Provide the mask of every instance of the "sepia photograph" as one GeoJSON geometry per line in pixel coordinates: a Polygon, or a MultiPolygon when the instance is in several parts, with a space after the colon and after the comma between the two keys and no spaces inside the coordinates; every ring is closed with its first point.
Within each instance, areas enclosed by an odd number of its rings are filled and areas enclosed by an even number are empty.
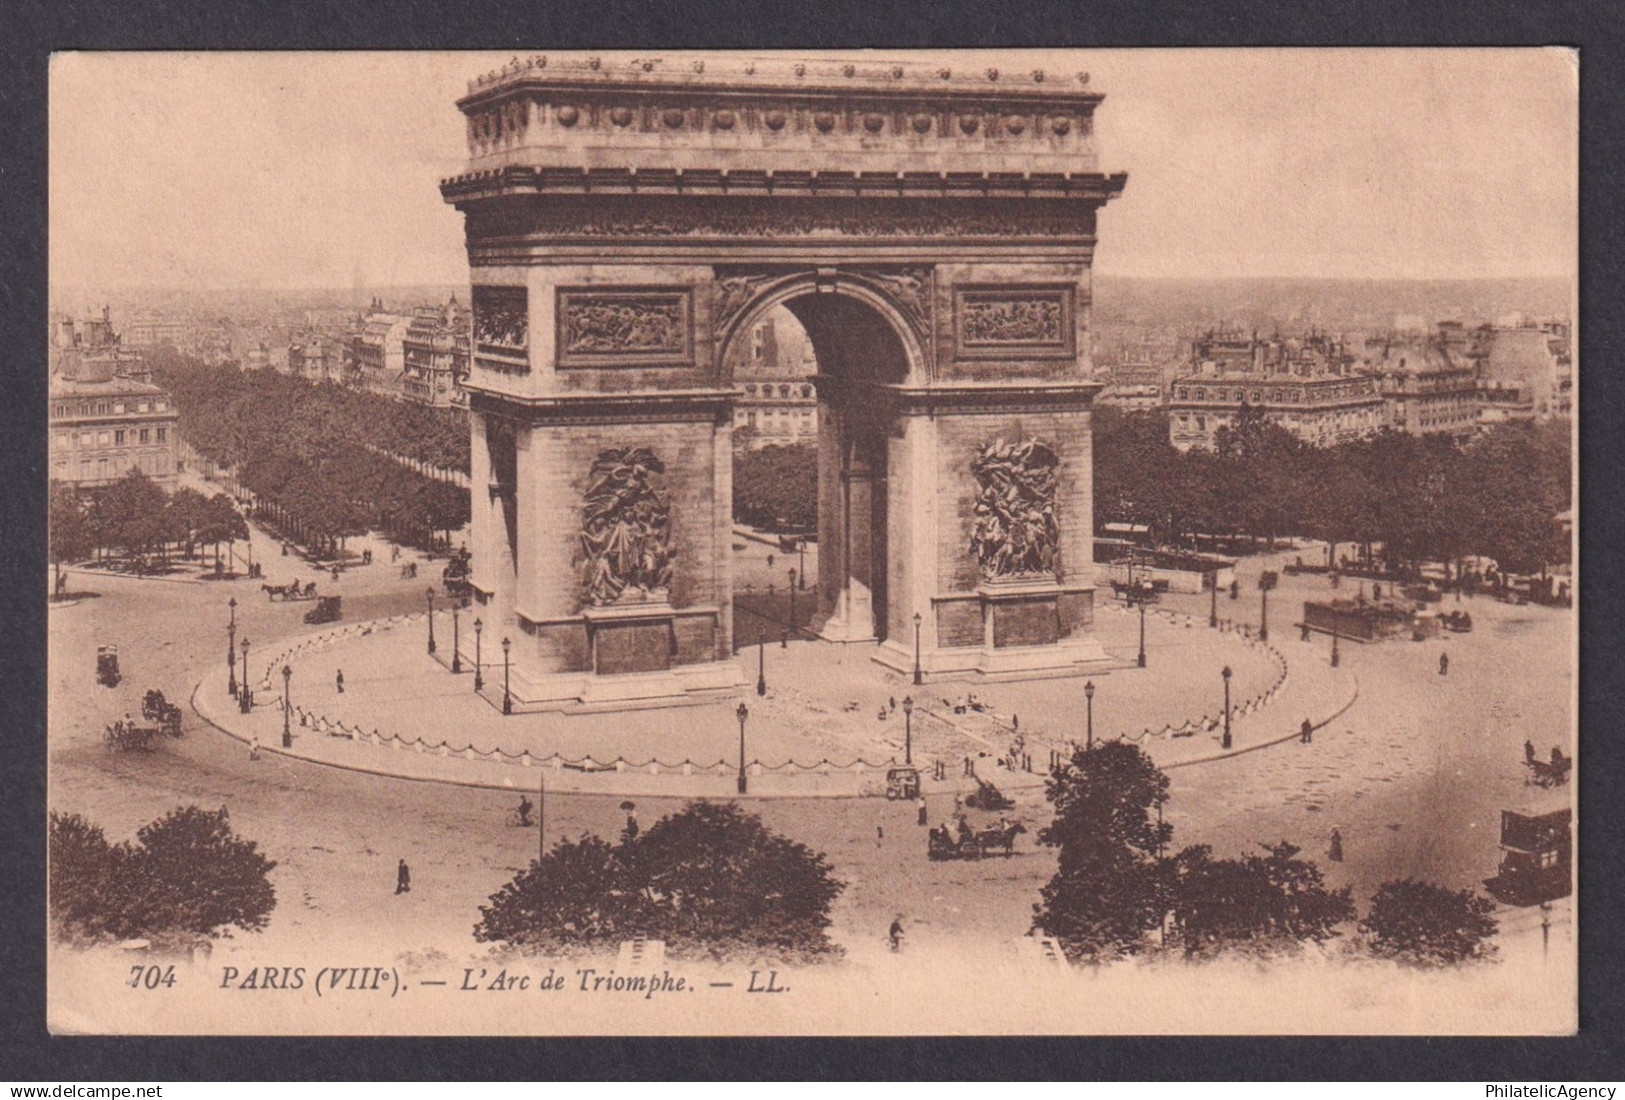
{"type": "Polygon", "coordinates": [[[1572,1035],[1579,1025],[1577,412],[1580,54],[1566,47],[949,51],[57,52],[49,63],[48,576],[47,648],[47,1025],[53,1035],[647,1036],[1572,1035]]]}

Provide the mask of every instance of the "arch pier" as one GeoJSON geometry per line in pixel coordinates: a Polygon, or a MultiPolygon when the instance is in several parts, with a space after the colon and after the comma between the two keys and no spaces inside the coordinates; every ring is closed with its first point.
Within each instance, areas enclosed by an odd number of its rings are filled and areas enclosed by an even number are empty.
{"type": "Polygon", "coordinates": [[[656,701],[733,690],[731,528],[733,386],[727,349],[776,305],[798,317],[814,346],[819,407],[819,635],[831,642],[870,645],[882,665],[932,676],[1066,674],[1106,658],[1093,636],[1091,404],[1096,394],[1087,338],[1097,213],[1126,183],[1097,169],[1092,118],[1102,99],[1082,74],[1004,74],[879,61],[691,60],[608,56],[528,58],[472,83],[458,105],[467,118],[469,165],[441,189],[465,217],[476,333],[471,378],[474,589],[489,641],[509,637],[512,694],[526,704],[656,701]]]}

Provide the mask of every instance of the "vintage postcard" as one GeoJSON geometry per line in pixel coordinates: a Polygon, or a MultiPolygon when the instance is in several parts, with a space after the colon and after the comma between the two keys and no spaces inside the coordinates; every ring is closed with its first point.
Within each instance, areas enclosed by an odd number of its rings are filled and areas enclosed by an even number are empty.
{"type": "Polygon", "coordinates": [[[1577,1027],[1575,439],[1578,55],[1561,49],[738,53],[560,53],[58,53],[50,66],[49,576],[49,1025],[56,1034],[366,1035],[1567,1034],[1577,1027]]]}

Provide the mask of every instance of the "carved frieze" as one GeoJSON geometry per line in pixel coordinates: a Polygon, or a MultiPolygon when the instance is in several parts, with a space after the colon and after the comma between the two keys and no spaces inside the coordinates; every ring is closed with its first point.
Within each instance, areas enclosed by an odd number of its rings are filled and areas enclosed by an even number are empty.
{"type": "Polygon", "coordinates": [[[525,287],[495,286],[473,286],[472,294],[475,355],[481,365],[491,369],[510,371],[528,370],[528,293],[525,287]]]}
{"type": "Polygon", "coordinates": [[[1001,439],[982,446],[970,466],[977,485],[970,550],[977,560],[981,575],[986,580],[1037,578],[1053,579],[1059,568],[1059,527],[1056,510],[1058,455],[1052,447],[1035,439],[1012,443],[1001,439]]]}
{"type": "Polygon", "coordinates": [[[788,205],[781,201],[740,198],[728,200],[641,195],[635,202],[594,196],[520,209],[470,211],[468,223],[469,238],[475,245],[492,239],[529,237],[572,238],[713,237],[805,238],[818,236],[872,238],[1092,238],[1095,225],[1093,209],[1065,200],[1028,200],[1018,204],[969,199],[946,202],[905,202],[843,203],[825,201],[788,205]]]}
{"type": "Polygon", "coordinates": [[[758,295],[766,287],[794,272],[787,270],[742,270],[722,268],[717,271],[715,286],[714,328],[719,333],[725,332],[731,323],[758,295]]]}
{"type": "Polygon", "coordinates": [[[1041,287],[1019,286],[958,290],[955,302],[956,342],[958,356],[974,358],[1069,358],[1075,355],[1074,321],[1075,293],[1070,285],[1041,287]]]}
{"type": "Polygon", "coordinates": [[[581,288],[558,290],[558,357],[560,367],[602,367],[686,364],[692,360],[691,294],[689,290],[646,289],[602,290],[581,288]]]}
{"type": "Polygon", "coordinates": [[[667,494],[660,489],[656,479],[666,471],[663,464],[648,447],[628,447],[601,451],[593,465],[582,508],[582,525],[579,538],[584,599],[592,606],[665,599],[670,590],[675,556],[671,544],[670,506],[667,494]]]}

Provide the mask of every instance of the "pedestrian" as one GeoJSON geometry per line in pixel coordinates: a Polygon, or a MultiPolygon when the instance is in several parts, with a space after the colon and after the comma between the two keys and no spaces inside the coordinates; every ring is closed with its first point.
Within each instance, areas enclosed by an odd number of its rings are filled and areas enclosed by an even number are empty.
{"type": "Polygon", "coordinates": [[[410,872],[409,867],[404,859],[400,859],[398,865],[396,895],[411,891],[410,872]]]}
{"type": "Polygon", "coordinates": [[[336,689],[338,694],[343,694],[345,691],[345,684],[342,669],[338,669],[336,673],[336,689]]]}
{"type": "Polygon", "coordinates": [[[1310,628],[1306,621],[1305,623],[1300,623],[1301,637],[1301,641],[1308,642],[1310,637],[1310,628]]]}
{"type": "Polygon", "coordinates": [[[894,712],[897,708],[897,703],[894,697],[889,697],[888,704],[889,709],[894,712]]]}
{"type": "Polygon", "coordinates": [[[339,581],[340,573],[339,565],[335,564],[331,570],[331,577],[333,582],[336,583],[339,581]]]}
{"type": "Polygon", "coordinates": [[[877,825],[877,844],[884,840],[884,830],[883,825],[877,825]]]}
{"type": "Polygon", "coordinates": [[[903,930],[899,914],[891,923],[888,933],[891,948],[894,952],[900,950],[901,942],[903,935],[903,930]]]}
{"type": "Polygon", "coordinates": [[[927,805],[923,794],[918,797],[916,801],[918,820],[918,825],[922,827],[927,826],[927,805]]]}
{"type": "Polygon", "coordinates": [[[250,739],[250,761],[258,761],[260,758],[260,741],[257,734],[250,739]]]}
{"type": "Polygon", "coordinates": [[[1440,676],[1448,675],[1449,659],[1447,654],[1440,654],[1439,665],[1438,671],[1440,676]]]}
{"type": "Polygon", "coordinates": [[[1300,734],[1300,742],[1304,744],[1312,744],[1313,724],[1311,720],[1307,718],[1302,723],[1300,734]]]}
{"type": "Polygon", "coordinates": [[[1329,854],[1329,860],[1336,862],[1342,862],[1344,859],[1342,839],[1339,829],[1334,828],[1330,837],[1329,854]]]}
{"type": "Polygon", "coordinates": [[[1532,741],[1526,739],[1524,747],[1526,759],[1526,762],[1531,763],[1535,760],[1535,750],[1532,741]]]}
{"type": "Polygon", "coordinates": [[[400,555],[400,550],[399,546],[392,547],[391,564],[394,564],[398,562],[400,555]]]}
{"type": "Polygon", "coordinates": [[[1380,600],[1382,593],[1381,587],[1379,583],[1373,582],[1372,596],[1374,600],[1380,600]]]}

